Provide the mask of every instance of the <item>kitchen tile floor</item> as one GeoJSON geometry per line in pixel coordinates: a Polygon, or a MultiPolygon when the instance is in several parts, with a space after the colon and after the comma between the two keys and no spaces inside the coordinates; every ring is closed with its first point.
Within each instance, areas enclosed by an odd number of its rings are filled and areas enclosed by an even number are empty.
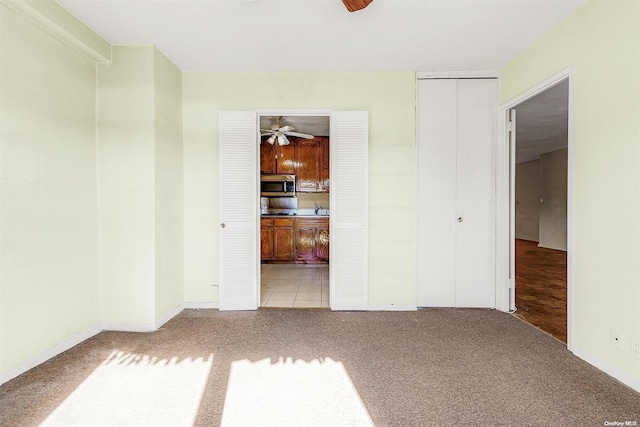
{"type": "Polygon", "coordinates": [[[261,264],[261,307],[329,307],[329,265],[289,264],[261,264]]]}

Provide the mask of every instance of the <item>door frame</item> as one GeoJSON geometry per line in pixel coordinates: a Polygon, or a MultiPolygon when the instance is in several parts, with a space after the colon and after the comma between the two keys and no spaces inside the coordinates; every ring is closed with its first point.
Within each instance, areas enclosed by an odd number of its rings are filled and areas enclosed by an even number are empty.
{"type": "Polygon", "coordinates": [[[515,181],[515,147],[511,146],[509,135],[509,115],[511,109],[563,81],[568,79],[568,154],[567,177],[567,347],[571,352],[574,341],[574,307],[575,302],[574,287],[575,244],[574,235],[575,197],[574,169],[575,165],[574,145],[574,66],[564,69],[501,105],[498,110],[498,143],[496,157],[496,196],[496,210],[497,214],[496,239],[496,308],[505,312],[515,312],[515,201],[514,197],[515,181]]]}
{"type": "MultiPolygon", "coordinates": [[[[297,116],[320,117],[328,117],[330,133],[333,125],[331,118],[333,110],[329,109],[301,109],[279,108],[274,108],[270,109],[255,109],[257,124],[257,142],[256,146],[257,154],[257,167],[260,168],[260,146],[261,142],[260,131],[260,120],[261,116],[272,116],[276,115],[283,116],[297,116]]],[[[260,307],[261,291],[261,258],[259,254],[257,261],[258,263],[257,270],[258,274],[257,287],[257,307],[260,307]]],[[[333,304],[333,283],[330,283],[329,302],[330,309],[333,304]]],[[[258,182],[256,198],[260,207],[260,186],[258,182]]],[[[332,230],[333,226],[333,222],[330,218],[329,227],[331,239],[335,235],[332,230]]],[[[329,277],[332,277],[332,264],[329,260],[329,277]]],[[[260,210],[256,212],[258,223],[260,223],[260,210]]],[[[332,144],[334,144],[330,138],[330,151],[333,150],[332,144]]],[[[260,238],[258,238],[258,252],[260,252],[260,238]]],[[[329,167],[331,171],[331,161],[329,158],[329,167]]],[[[260,173],[258,173],[258,180],[260,179],[260,173]]]]}
{"type": "MultiPolygon", "coordinates": [[[[329,174],[332,185],[331,200],[330,243],[334,261],[329,263],[330,277],[330,309],[335,310],[367,310],[368,304],[368,181],[369,112],[365,110],[286,109],[219,111],[219,174],[220,194],[225,195],[223,172],[226,168],[224,151],[231,142],[237,143],[230,155],[236,163],[248,166],[251,171],[252,190],[230,201],[229,207],[253,199],[251,211],[244,211],[244,223],[250,222],[245,218],[253,218],[250,236],[236,234],[235,246],[245,245],[245,252],[236,258],[241,259],[247,253],[251,253],[252,273],[249,279],[244,278],[234,287],[230,288],[237,304],[233,306],[222,301],[226,292],[219,293],[220,307],[229,310],[256,310],[259,306],[260,298],[261,276],[257,270],[260,266],[259,221],[260,217],[259,200],[259,166],[258,159],[260,136],[258,117],[269,114],[320,116],[325,115],[330,117],[330,144],[332,169],[329,174]],[[234,128],[227,133],[227,120],[234,128]],[[247,250],[249,237],[253,251],[247,250]],[[238,147],[245,149],[238,155],[238,147]],[[336,257],[336,249],[343,251],[336,257]],[[340,194],[342,199],[336,198],[336,194],[340,194]],[[341,151],[339,156],[336,147],[341,151]]],[[[219,239],[219,256],[220,270],[224,270],[226,250],[223,239],[219,239]]],[[[227,290],[227,279],[221,276],[220,289],[227,290]]],[[[225,216],[220,212],[221,228],[225,228],[225,216]]],[[[221,196],[219,209],[224,205],[225,200],[221,196]]]]}

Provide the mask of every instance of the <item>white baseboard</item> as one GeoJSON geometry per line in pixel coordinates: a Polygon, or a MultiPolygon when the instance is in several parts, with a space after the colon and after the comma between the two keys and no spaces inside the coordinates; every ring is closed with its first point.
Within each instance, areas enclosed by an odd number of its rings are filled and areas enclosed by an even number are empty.
{"type": "Polygon", "coordinates": [[[402,306],[396,305],[390,304],[392,305],[369,305],[368,307],[368,311],[417,311],[417,307],[415,306],[402,306]]]}
{"type": "Polygon", "coordinates": [[[0,384],[3,384],[56,356],[71,348],[96,335],[102,331],[102,328],[100,324],[96,324],[79,333],[72,336],[66,339],[62,342],[27,360],[27,361],[8,371],[0,374],[0,384]]]}
{"type": "Polygon", "coordinates": [[[102,329],[105,331],[132,332],[143,332],[143,333],[156,331],[157,329],[155,323],[146,322],[116,323],[110,323],[106,322],[102,324],[102,329]]]}
{"type": "Polygon", "coordinates": [[[593,355],[574,345],[572,349],[573,354],[600,370],[640,393],[640,377],[635,377],[628,373],[593,355]]]}
{"type": "Polygon", "coordinates": [[[166,323],[181,312],[185,308],[185,304],[180,304],[166,314],[155,323],[147,322],[123,323],[103,323],[102,326],[103,330],[108,331],[135,332],[143,332],[141,333],[153,332],[157,330],[166,323]]]}
{"type": "Polygon", "coordinates": [[[16,367],[6,372],[0,373],[0,385],[20,375],[92,337],[103,331],[143,332],[143,333],[156,331],[160,327],[178,314],[185,308],[217,308],[217,303],[187,303],[179,305],[165,315],[156,323],[99,323],[81,332],[66,339],[62,342],[33,357],[16,367]]]}
{"type": "Polygon", "coordinates": [[[188,309],[219,309],[219,303],[215,302],[209,302],[205,303],[201,302],[187,302],[183,304],[183,308],[188,309]]]}
{"type": "Polygon", "coordinates": [[[172,310],[170,311],[158,321],[156,323],[156,329],[160,328],[160,327],[166,323],[181,312],[184,308],[184,304],[180,304],[172,310]]]}

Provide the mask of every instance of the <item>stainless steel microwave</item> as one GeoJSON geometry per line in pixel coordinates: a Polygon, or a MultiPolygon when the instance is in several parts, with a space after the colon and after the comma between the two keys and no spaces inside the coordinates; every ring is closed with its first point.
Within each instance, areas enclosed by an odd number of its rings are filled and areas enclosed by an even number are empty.
{"type": "Polygon", "coordinates": [[[295,175],[271,174],[266,175],[261,175],[261,196],[266,197],[294,197],[296,185],[295,182],[295,175]]]}

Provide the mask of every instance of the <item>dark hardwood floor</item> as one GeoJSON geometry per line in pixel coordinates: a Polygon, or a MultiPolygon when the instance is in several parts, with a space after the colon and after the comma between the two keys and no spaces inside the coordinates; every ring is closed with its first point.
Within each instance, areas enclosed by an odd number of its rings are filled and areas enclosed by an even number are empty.
{"type": "Polygon", "coordinates": [[[567,252],[539,247],[537,242],[516,239],[515,243],[516,259],[516,283],[515,287],[516,307],[516,316],[550,334],[566,344],[567,340],[567,252]]]}

